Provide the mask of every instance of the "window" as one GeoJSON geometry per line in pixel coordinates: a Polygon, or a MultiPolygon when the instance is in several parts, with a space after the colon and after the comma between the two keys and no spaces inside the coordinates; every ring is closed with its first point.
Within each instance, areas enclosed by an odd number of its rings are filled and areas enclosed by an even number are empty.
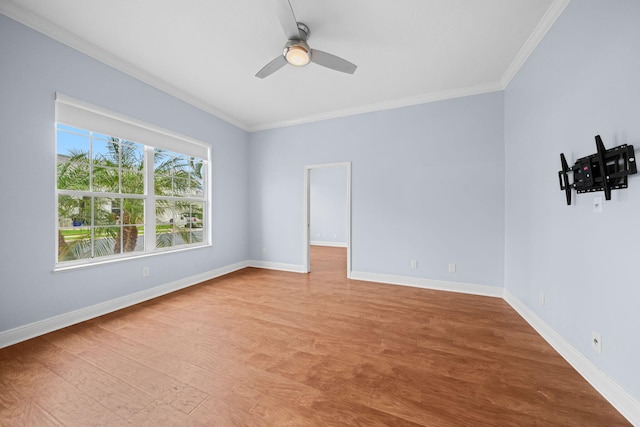
{"type": "Polygon", "coordinates": [[[57,211],[57,264],[58,268],[205,245],[209,243],[208,173],[210,149],[204,144],[89,105],[58,94],[56,98],[57,182],[56,189],[57,211]]]}

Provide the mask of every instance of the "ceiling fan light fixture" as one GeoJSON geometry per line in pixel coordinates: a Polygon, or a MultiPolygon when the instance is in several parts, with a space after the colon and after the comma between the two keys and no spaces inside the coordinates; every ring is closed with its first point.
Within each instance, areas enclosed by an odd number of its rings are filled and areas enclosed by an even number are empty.
{"type": "Polygon", "coordinates": [[[309,28],[303,23],[297,22],[291,6],[290,0],[272,0],[278,7],[278,18],[284,32],[288,39],[283,49],[282,54],[273,59],[260,69],[255,75],[257,78],[264,79],[288,64],[298,67],[302,67],[312,62],[321,66],[337,71],[350,74],[354,73],[357,67],[356,65],[344,59],[332,54],[316,49],[312,50],[307,43],[310,33],[309,28]]]}
{"type": "Polygon", "coordinates": [[[298,67],[307,65],[311,61],[310,50],[300,43],[301,44],[294,44],[286,48],[285,57],[288,63],[298,67]]]}

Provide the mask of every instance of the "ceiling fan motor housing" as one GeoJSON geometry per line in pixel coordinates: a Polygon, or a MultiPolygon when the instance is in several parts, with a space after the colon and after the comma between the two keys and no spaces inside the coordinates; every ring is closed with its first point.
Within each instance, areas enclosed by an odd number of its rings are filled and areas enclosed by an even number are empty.
{"type": "Polygon", "coordinates": [[[300,39],[304,41],[308,40],[310,36],[310,31],[308,27],[303,23],[299,22],[297,22],[297,26],[300,34],[300,39]]]}

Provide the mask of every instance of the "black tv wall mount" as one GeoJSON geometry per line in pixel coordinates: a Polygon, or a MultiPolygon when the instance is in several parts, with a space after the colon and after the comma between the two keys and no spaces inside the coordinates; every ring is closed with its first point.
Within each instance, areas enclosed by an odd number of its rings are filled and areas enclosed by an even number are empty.
{"type": "Polygon", "coordinates": [[[571,205],[571,190],[575,189],[579,193],[604,191],[606,200],[611,200],[611,190],[628,188],[627,176],[633,174],[637,174],[637,169],[633,146],[625,144],[606,150],[599,134],[595,138],[597,153],[578,159],[572,167],[568,166],[564,153],[560,154],[562,170],[558,172],[561,190],[565,190],[567,205],[571,205]],[[572,182],[568,181],[570,172],[572,176],[572,182]]]}

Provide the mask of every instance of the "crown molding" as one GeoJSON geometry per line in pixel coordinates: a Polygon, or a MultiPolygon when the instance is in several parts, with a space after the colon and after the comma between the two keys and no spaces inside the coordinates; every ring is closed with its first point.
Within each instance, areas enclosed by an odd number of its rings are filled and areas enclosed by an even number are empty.
{"type": "Polygon", "coordinates": [[[250,132],[272,129],[325,120],[340,118],[359,114],[386,110],[474,95],[504,90],[515,76],[567,6],[571,0],[554,0],[547,11],[499,81],[473,86],[423,94],[415,96],[309,115],[296,119],[262,123],[255,125],[250,125],[237,118],[229,115],[196,97],[110,53],[41,17],[24,9],[11,0],[0,0],[0,13],[5,15],[49,37],[170,95],[243,130],[250,132]]]}
{"type": "Polygon", "coordinates": [[[523,66],[556,21],[568,5],[571,0],[554,0],[549,8],[520,50],[504,74],[501,80],[501,85],[504,90],[523,66]]]}
{"type": "Polygon", "coordinates": [[[473,86],[423,94],[421,95],[360,106],[311,115],[296,119],[270,123],[264,123],[256,126],[252,126],[247,129],[250,132],[272,129],[325,120],[345,117],[359,114],[386,110],[416,105],[468,96],[500,91],[505,89],[499,81],[490,83],[473,86]]]}
{"type": "Polygon", "coordinates": [[[161,79],[102,49],[95,45],[84,40],[72,33],[33,13],[26,10],[9,0],[0,0],[0,13],[33,29],[65,45],[151,86],[212,115],[220,119],[244,130],[249,130],[244,122],[232,117],[161,79]]]}

